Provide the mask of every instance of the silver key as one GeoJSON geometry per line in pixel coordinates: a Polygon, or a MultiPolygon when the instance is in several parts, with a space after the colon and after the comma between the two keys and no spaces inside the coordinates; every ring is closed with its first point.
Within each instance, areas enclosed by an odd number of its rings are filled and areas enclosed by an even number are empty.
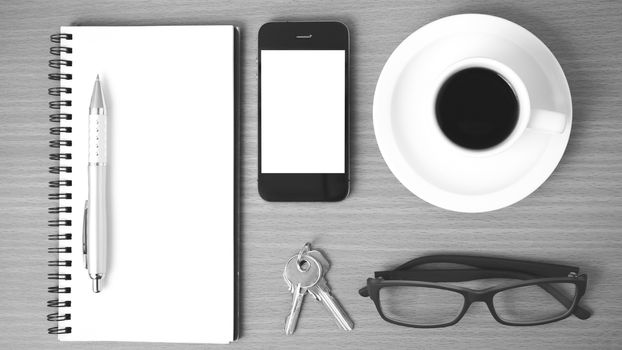
{"type": "Polygon", "coordinates": [[[320,262],[323,268],[322,276],[318,282],[312,286],[308,288],[308,292],[318,301],[320,301],[333,316],[338,326],[347,331],[349,331],[353,329],[354,324],[341,305],[332,295],[325,276],[330,267],[330,263],[322,253],[316,250],[311,250],[306,254],[309,256],[320,262]]]}
{"type": "MultiPolygon", "coordinates": [[[[298,253],[296,257],[297,257],[297,261],[300,267],[302,268],[300,264],[302,263],[303,257],[310,249],[311,248],[310,243],[307,242],[301,249],[298,253]]],[[[293,290],[296,286],[291,283],[287,278],[285,274],[286,271],[284,271],[283,276],[285,281],[288,286],[290,293],[293,293],[293,290]]],[[[287,265],[290,264],[292,259],[290,258],[287,263],[286,265],[286,269],[287,269],[287,265]]],[[[321,262],[320,265],[322,265],[321,262]]]]}
{"type": "Polygon", "coordinates": [[[299,318],[303,300],[308,288],[318,283],[323,275],[323,270],[322,265],[314,258],[310,256],[302,255],[299,263],[299,255],[295,255],[290,258],[285,266],[283,274],[284,279],[293,295],[292,302],[292,306],[289,314],[286,319],[285,326],[285,333],[289,335],[293,334],[296,328],[297,322],[299,318]]]}

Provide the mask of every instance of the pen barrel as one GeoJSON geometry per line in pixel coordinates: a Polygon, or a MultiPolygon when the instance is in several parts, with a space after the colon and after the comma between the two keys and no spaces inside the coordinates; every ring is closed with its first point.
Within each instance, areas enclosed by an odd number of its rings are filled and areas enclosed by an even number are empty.
{"type": "Polygon", "coordinates": [[[89,132],[88,159],[89,163],[100,164],[107,164],[107,116],[101,112],[99,113],[91,113],[89,116],[89,132]]]}
{"type": "Polygon", "coordinates": [[[91,278],[100,277],[106,272],[107,244],[108,237],[107,224],[107,212],[106,197],[107,193],[106,186],[106,166],[102,164],[88,164],[88,179],[89,183],[88,190],[87,234],[87,253],[88,271],[91,278]]]}

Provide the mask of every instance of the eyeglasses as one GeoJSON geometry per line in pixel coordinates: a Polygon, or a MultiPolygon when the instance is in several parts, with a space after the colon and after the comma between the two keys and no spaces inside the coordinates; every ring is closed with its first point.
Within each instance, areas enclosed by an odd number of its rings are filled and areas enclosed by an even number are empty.
{"type": "Polygon", "coordinates": [[[578,305],[586,290],[587,278],[585,274],[578,275],[579,268],[562,265],[496,258],[458,255],[434,255],[414,259],[391,271],[375,272],[375,278],[367,279],[367,286],[359,290],[360,296],[372,298],[379,314],[385,321],[399,325],[418,328],[431,328],[451,326],[459,322],[473,302],[484,302],[495,320],[502,324],[512,326],[528,326],[545,324],[561,320],[573,315],[583,320],[588,319],[592,313],[578,305]],[[464,282],[478,280],[501,280],[496,286],[483,289],[473,289],[442,282],[464,282]],[[422,265],[432,263],[444,263],[466,265],[472,267],[465,269],[415,269],[422,265]]]}

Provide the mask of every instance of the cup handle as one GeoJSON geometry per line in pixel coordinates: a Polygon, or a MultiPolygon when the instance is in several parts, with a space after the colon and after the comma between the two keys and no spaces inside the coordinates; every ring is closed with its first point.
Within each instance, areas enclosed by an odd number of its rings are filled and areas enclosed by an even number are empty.
{"type": "Polygon", "coordinates": [[[553,111],[538,109],[534,109],[536,110],[532,110],[531,116],[528,124],[528,128],[551,133],[561,133],[565,130],[568,118],[567,116],[561,113],[553,111]]]}

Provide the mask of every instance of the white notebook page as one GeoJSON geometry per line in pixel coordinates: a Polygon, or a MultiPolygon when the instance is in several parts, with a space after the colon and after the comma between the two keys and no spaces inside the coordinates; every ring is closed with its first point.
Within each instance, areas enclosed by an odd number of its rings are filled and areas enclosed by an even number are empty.
{"type": "Polygon", "coordinates": [[[103,27],[62,27],[60,32],[73,34],[72,40],[63,40],[60,45],[71,47],[74,51],[61,57],[73,61],[72,66],[63,68],[61,72],[72,74],[72,80],[61,82],[61,86],[70,86],[73,92],[60,98],[72,100],[72,106],[63,108],[61,112],[73,114],[73,120],[61,123],[72,128],[72,133],[67,135],[73,142],[72,147],[62,147],[61,152],[73,153],[72,160],[61,160],[61,165],[73,166],[73,172],[60,177],[72,180],[72,200],[61,200],[60,206],[72,206],[71,214],[60,214],[60,219],[72,219],[72,227],[61,228],[60,233],[73,233],[72,254],[61,254],[61,260],[69,255],[74,266],[60,269],[60,273],[71,273],[72,281],[60,281],[60,286],[71,286],[71,294],[59,294],[59,300],[71,300],[71,307],[58,310],[71,313],[71,320],[60,322],[59,327],[72,326],[72,333],[58,336],[60,340],[85,341],[134,341],[200,343],[226,343],[233,340],[234,318],[234,26],[215,26],[103,27]],[[91,283],[82,261],[82,231],[84,202],[87,198],[88,109],[94,82],[99,73],[108,109],[109,247],[108,271],[100,294],[92,293],[91,283]]]}

